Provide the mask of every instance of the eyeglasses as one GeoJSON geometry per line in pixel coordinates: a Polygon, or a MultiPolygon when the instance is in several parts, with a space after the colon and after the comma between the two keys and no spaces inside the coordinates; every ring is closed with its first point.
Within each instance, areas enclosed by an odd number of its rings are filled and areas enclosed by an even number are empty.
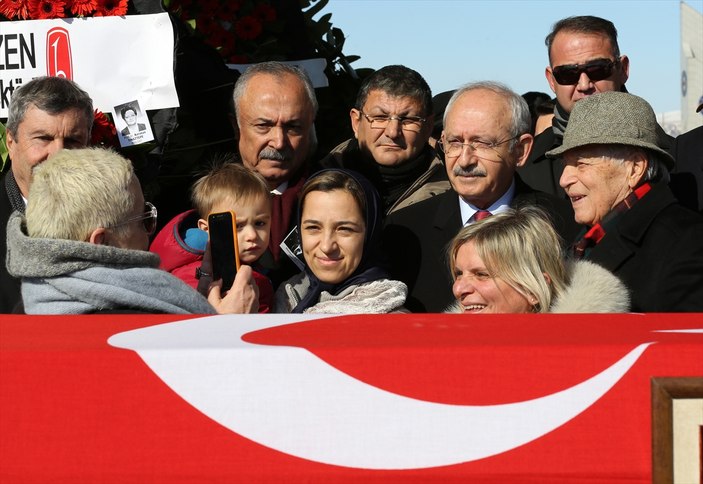
{"type": "Polygon", "coordinates": [[[443,139],[439,140],[438,144],[442,149],[447,157],[451,157],[452,158],[460,156],[463,152],[464,146],[468,146],[473,153],[480,158],[486,158],[488,159],[497,157],[500,158],[499,154],[494,150],[499,146],[507,142],[517,139],[521,135],[519,135],[497,142],[491,142],[480,140],[475,140],[467,142],[457,140],[447,141],[443,139]]]}
{"type": "Polygon", "coordinates": [[[392,120],[398,120],[403,130],[417,132],[421,130],[423,124],[427,119],[422,117],[414,116],[399,116],[377,115],[372,116],[368,115],[362,111],[358,111],[367,119],[372,129],[386,129],[389,124],[392,120]]]}
{"type": "Polygon", "coordinates": [[[142,221],[144,229],[148,235],[153,235],[156,229],[157,221],[157,209],[151,202],[145,202],[145,212],[142,214],[128,219],[111,226],[113,228],[131,223],[137,221],[142,221]]]}
{"type": "Polygon", "coordinates": [[[563,65],[557,66],[552,69],[553,76],[557,83],[561,85],[573,85],[577,84],[582,73],[586,73],[589,79],[594,82],[602,80],[611,76],[614,68],[619,62],[619,60],[602,59],[598,59],[581,65],[563,65]]]}

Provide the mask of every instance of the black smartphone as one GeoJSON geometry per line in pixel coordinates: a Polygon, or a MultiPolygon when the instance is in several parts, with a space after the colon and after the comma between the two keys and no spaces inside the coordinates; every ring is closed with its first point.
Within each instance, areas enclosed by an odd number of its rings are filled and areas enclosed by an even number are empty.
{"type": "Polygon", "coordinates": [[[222,292],[226,291],[231,288],[240,264],[239,262],[237,236],[236,231],[236,215],[231,211],[212,213],[208,215],[208,227],[213,269],[213,280],[222,279],[222,292]]]}

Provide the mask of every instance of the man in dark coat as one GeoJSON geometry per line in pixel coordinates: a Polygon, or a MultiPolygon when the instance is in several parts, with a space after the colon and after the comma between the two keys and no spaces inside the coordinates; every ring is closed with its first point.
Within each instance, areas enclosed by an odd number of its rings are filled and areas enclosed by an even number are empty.
{"type": "Polygon", "coordinates": [[[602,18],[591,16],[567,17],[555,23],[545,42],[548,49],[549,63],[545,70],[545,75],[550,86],[556,97],[552,126],[536,136],[533,148],[525,164],[518,170],[521,176],[532,188],[564,197],[564,193],[558,183],[562,168],[560,161],[545,157],[547,151],[561,145],[563,135],[571,112],[577,102],[591,95],[601,92],[625,90],[625,84],[629,75],[629,58],[625,55],[621,55],[617,40],[617,31],[612,22],[602,18]]]}
{"type": "Polygon", "coordinates": [[[570,241],[577,232],[572,213],[565,200],[532,190],[514,173],[525,161],[532,145],[529,108],[522,97],[501,84],[488,82],[466,85],[455,93],[446,108],[441,143],[444,149],[447,174],[453,189],[393,213],[388,217],[384,234],[384,243],[389,257],[394,278],[404,281],[409,287],[409,296],[405,306],[413,312],[441,312],[453,301],[451,276],[448,269],[446,250],[449,243],[463,225],[508,208],[523,204],[535,204],[544,208],[551,216],[561,236],[570,241]]]}
{"type": "Polygon", "coordinates": [[[559,182],[572,202],[576,221],[589,227],[574,245],[574,255],[598,263],[622,279],[632,293],[632,307],[635,312],[703,312],[703,216],[680,205],[669,188],[669,172],[675,161],[666,150],[667,144],[657,127],[656,118],[651,106],[643,99],[627,93],[605,92],[580,101],[575,107],[565,133],[562,146],[546,154],[551,157],[562,157],[565,166],[559,182]]]}
{"type": "Polygon", "coordinates": [[[269,249],[259,262],[266,268],[275,288],[281,282],[299,271],[280,247],[296,223],[297,204],[298,196],[309,172],[310,159],[315,151],[317,142],[314,123],[318,108],[318,104],[313,86],[307,74],[301,68],[274,61],[251,65],[238,79],[233,90],[233,102],[236,114],[232,124],[238,134],[238,152],[245,166],[260,173],[267,181],[273,195],[271,229],[269,249]]]}
{"type": "Polygon", "coordinates": [[[433,128],[433,102],[430,87],[419,73],[403,65],[390,65],[382,68],[365,78],[358,93],[355,106],[350,112],[350,118],[355,137],[340,144],[319,162],[322,168],[347,168],[360,172],[373,183],[381,196],[385,214],[390,213],[449,189],[449,184],[442,161],[428,142],[433,128]]]}
{"type": "Polygon", "coordinates": [[[6,248],[6,226],[11,213],[17,211],[24,213],[33,169],[54,153],[64,148],[68,149],[84,147],[89,143],[93,119],[92,99],[72,81],[56,77],[39,77],[25,84],[13,94],[9,108],[7,126],[7,145],[11,162],[10,170],[4,175],[0,184],[0,296],[0,313],[11,313],[20,301],[20,280],[9,275],[5,264],[6,248]]]}

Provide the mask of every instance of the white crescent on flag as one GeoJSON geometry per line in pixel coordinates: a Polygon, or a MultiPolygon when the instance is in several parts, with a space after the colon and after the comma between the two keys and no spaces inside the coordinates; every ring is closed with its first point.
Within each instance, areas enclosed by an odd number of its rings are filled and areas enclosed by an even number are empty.
{"type": "Polygon", "coordinates": [[[304,348],[260,345],[247,343],[241,339],[248,332],[331,316],[277,315],[236,316],[230,315],[187,320],[139,329],[114,335],[108,341],[112,346],[134,350],[165,383],[195,408],[228,429],[267,447],[308,460],[341,466],[371,469],[415,469],[449,465],[481,459],[513,449],[541,437],[577,416],[609,391],[632,366],[651,343],[640,344],[609,367],[575,386],[531,400],[493,405],[455,405],[424,401],[396,394],[365,383],[335,368],[304,348]]]}

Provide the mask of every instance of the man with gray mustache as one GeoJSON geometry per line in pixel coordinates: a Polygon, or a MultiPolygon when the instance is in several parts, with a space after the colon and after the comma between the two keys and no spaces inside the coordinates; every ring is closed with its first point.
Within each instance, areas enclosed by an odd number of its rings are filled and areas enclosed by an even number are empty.
{"type": "Polygon", "coordinates": [[[538,205],[549,213],[557,230],[565,241],[570,242],[578,231],[571,209],[564,200],[532,189],[524,183],[516,173],[517,168],[525,163],[533,144],[533,137],[530,133],[530,118],[529,109],[523,98],[502,84],[491,82],[479,82],[466,85],[456,91],[448,103],[444,116],[444,128],[439,145],[444,152],[447,173],[452,189],[389,215],[384,232],[384,243],[391,262],[392,276],[408,284],[410,293],[405,306],[413,312],[442,312],[452,301],[452,279],[449,273],[446,256],[447,245],[462,226],[511,207],[526,204],[538,205]]]}
{"type": "Polygon", "coordinates": [[[316,149],[317,142],[314,126],[318,105],[312,84],[306,73],[297,67],[278,62],[272,61],[251,65],[240,77],[234,86],[233,99],[236,117],[234,127],[238,135],[238,150],[242,163],[247,167],[258,172],[266,178],[273,195],[271,230],[268,254],[264,254],[260,262],[272,271],[269,275],[275,285],[298,271],[282,252],[280,245],[296,223],[295,217],[298,194],[307,177],[309,169],[309,159],[316,149]]]}

